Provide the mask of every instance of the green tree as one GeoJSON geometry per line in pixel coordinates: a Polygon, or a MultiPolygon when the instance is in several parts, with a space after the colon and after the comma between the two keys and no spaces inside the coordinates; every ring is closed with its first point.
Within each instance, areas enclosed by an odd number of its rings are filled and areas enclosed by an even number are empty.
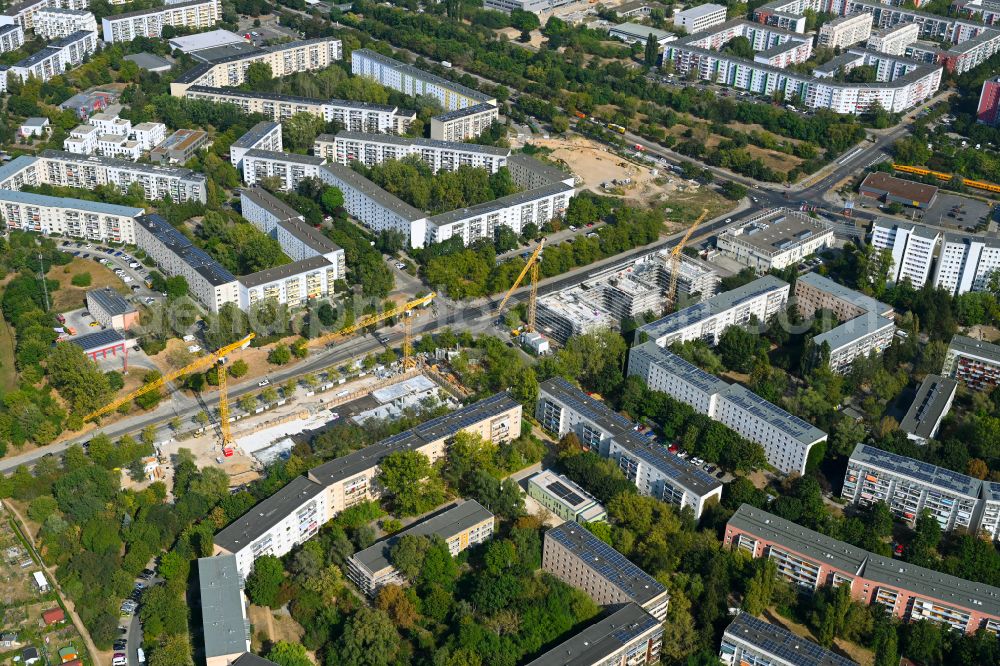
{"type": "Polygon", "coordinates": [[[645,45],[644,58],[645,65],[649,67],[653,67],[657,65],[659,58],[659,44],[654,33],[650,31],[645,45]]]}
{"type": "Polygon", "coordinates": [[[273,73],[270,65],[265,62],[252,62],[246,70],[245,81],[245,85],[247,89],[257,91],[265,91],[270,89],[273,77],[273,73]]]}
{"type": "Polygon", "coordinates": [[[394,451],[381,462],[379,478],[381,484],[389,493],[400,515],[415,515],[437,504],[439,500],[443,500],[443,491],[436,471],[431,466],[427,456],[417,451],[394,451]]]}
{"type": "Polygon", "coordinates": [[[253,569],[246,581],[246,592],[253,603],[260,606],[277,607],[278,598],[280,587],[284,579],[284,570],[280,560],[272,555],[265,555],[255,560],[253,569]]]}
{"type": "Polygon", "coordinates": [[[300,644],[289,643],[284,641],[279,641],[271,647],[267,654],[267,658],[279,666],[312,666],[313,662],[309,658],[305,647],[300,644]]]}
{"type": "Polygon", "coordinates": [[[292,357],[292,353],[288,346],[283,343],[280,343],[273,348],[269,353],[267,358],[270,363],[276,365],[283,365],[288,363],[292,357]]]}
{"type": "Polygon", "coordinates": [[[400,649],[401,638],[389,616],[382,610],[362,606],[346,623],[343,632],[337,640],[326,661],[327,666],[388,666],[393,663],[400,649]]]}
{"type": "Polygon", "coordinates": [[[244,377],[248,371],[248,364],[242,359],[238,359],[228,366],[228,372],[231,377],[236,378],[244,377]]]}
{"type": "Polygon", "coordinates": [[[748,584],[743,601],[743,609],[753,615],[761,615],[766,608],[770,606],[776,581],[777,569],[773,560],[768,559],[755,561],[756,572],[748,584]]]}

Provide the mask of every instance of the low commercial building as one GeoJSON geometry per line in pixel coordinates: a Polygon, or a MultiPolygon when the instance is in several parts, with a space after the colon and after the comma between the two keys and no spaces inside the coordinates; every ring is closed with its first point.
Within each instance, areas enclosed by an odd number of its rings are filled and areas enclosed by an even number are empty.
{"type": "Polygon", "coordinates": [[[434,140],[461,142],[478,137],[495,123],[499,121],[499,110],[493,103],[482,103],[446,112],[431,118],[430,138],[434,140]]]}
{"type": "Polygon", "coordinates": [[[839,374],[848,371],[854,360],[872,354],[880,355],[891,344],[896,330],[893,317],[894,310],[892,306],[880,302],[859,292],[847,288],[824,276],[814,273],[807,273],[796,280],[795,293],[797,310],[804,319],[811,319],[818,311],[830,311],[841,324],[810,339],[816,354],[829,352],[828,366],[839,374]]]}
{"type": "Polygon", "coordinates": [[[1000,383],[1000,346],[965,336],[955,335],[948,348],[941,374],[961,381],[971,389],[990,391],[1000,383]]]}
{"type": "Polygon", "coordinates": [[[46,40],[51,40],[66,37],[78,31],[97,32],[97,23],[94,14],[88,11],[67,8],[47,7],[35,13],[35,20],[34,31],[36,35],[46,40]]]}
{"type": "Polygon", "coordinates": [[[665,6],[657,2],[652,2],[645,0],[633,0],[614,7],[614,11],[616,15],[622,18],[626,18],[647,17],[651,16],[654,9],[658,9],[666,13],[665,6]]]}
{"type": "Polygon", "coordinates": [[[683,28],[689,35],[701,32],[726,22],[727,16],[727,7],[710,3],[697,6],[674,12],[673,21],[675,27],[683,28]]]}
{"type": "Polygon", "coordinates": [[[222,17],[221,0],[190,0],[158,7],[102,17],[103,40],[107,43],[131,41],[139,37],[159,38],[165,26],[198,31],[211,27],[220,21],[222,17]]]}
{"type": "Polygon", "coordinates": [[[127,363],[127,351],[126,342],[123,336],[113,329],[107,329],[73,338],[69,341],[80,348],[84,354],[96,362],[109,356],[117,357],[120,353],[127,363]]]}
{"type": "Polygon", "coordinates": [[[236,558],[231,555],[221,555],[216,557],[204,557],[198,559],[199,596],[202,620],[202,629],[206,666],[227,666],[250,650],[250,623],[247,613],[242,581],[236,563],[236,558]]]}
{"type": "Polygon", "coordinates": [[[175,37],[167,40],[171,50],[178,50],[186,54],[194,54],[200,51],[222,47],[233,44],[240,45],[248,44],[246,38],[233,32],[222,29],[216,29],[203,32],[175,37]]]}
{"type": "Polygon", "coordinates": [[[103,326],[118,330],[127,331],[130,327],[139,323],[139,315],[137,310],[116,291],[107,287],[102,289],[89,290],[86,295],[87,308],[91,315],[103,326]]]}
{"type": "Polygon", "coordinates": [[[0,53],[4,53],[14,51],[21,47],[24,43],[24,34],[23,29],[18,25],[12,23],[7,25],[0,25],[0,53]]]}
{"type": "Polygon", "coordinates": [[[665,348],[676,342],[703,340],[714,346],[727,328],[736,325],[747,325],[754,318],[761,323],[767,322],[772,316],[786,308],[791,285],[771,275],[766,275],[736,289],[721,293],[699,303],[670,314],[656,321],[641,326],[638,331],[665,348]]]}
{"type": "Polygon", "coordinates": [[[721,662],[727,666],[737,666],[741,664],[767,664],[775,666],[859,666],[856,662],[843,657],[795,634],[780,626],[766,622],[753,616],[746,612],[739,612],[723,634],[719,654],[721,662]]]}
{"type": "Polygon", "coordinates": [[[944,233],[934,281],[935,288],[943,289],[956,296],[970,291],[984,291],[989,289],[990,282],[996,271],[1000,269],[1000,239],[994,234],[966,234],[944,233]]]}
{"type": "Polygon", "coordinates": [[[904,55],[907,46],[918,40],[921,32],[919,23],[898,23],[886,27],[873,33],[868,40],[867,47],[873,50],[896,56],[904,55]]]}
{"type": "Polygon", "coordinates": [[[320,157],[290,153],[254,149],[246,152],[243,157],[243,182],[249,186],[257,185],[263,178],[277,178],[280,183],[280,189],[294,191],[302,180],[309,178],[319,178],[319,167],[326,162],[320,157]]]}
{"type": "Polygon", "coordinates": [[[320,526],[348,508],[380,496],[381,490],[376,482],[380,461],[395,451],[418,451],[434,462],[442,458],[451,439],[459,432],[473,433],[495,443],[501,443],[519,435],[521,428],[521,405],[505,391],[427,422],[361,450],[327,462],[310,470],[306,476],[299,477],[215,535],[215,552],[236,555],[239,572],[244,579],[251,571],[256,558],[266,554],[281,557],[316,534],[320,526]]]}
{"type": "Polygon", "coordinates": [[[280,123],[269,121],[260,121],[245,134],[230,145],[230,161],[237,169],[242,170],[243,164],[243,158],[249,150],[261,150],[275,152],[283,152],[282,127],[280,123]]]}
{"type": "Polygon", "coordinates": [[[872,27],[872,15],[867,13],[861,13],[842,16],[826,22],[820,27],[818,38],[818,45],[827,48],[845,48],[869,39],[872,27]]]}
{"type": "Polygon", "coordinates": [[[429,518],[420,521],[396,534],[352,555],[347,561],[347,576],[366,596],[375,597],[381,588],[390,584],[403,585],[406,579],[390,562],[391,549],[405,536],[438,538],[445,542],[452,556],[457,556],[460,552],[486,541],[493,536],[495,516],[474,500],[467,500],[429,518]]]}
{"type": "Polygon", "coordinates": [[[574,521],[580,523],[592,523],[606,520],[607,512],[599,502],[582,488],[569,479],[550,470],[546,469],[528,479],[527,494],[538,502],[543,507],[565,521],[574,521]]]}
{"type": "Polygon", "coordinates": [[[1000,632],[1000,588],[969,581],[866,551],[796,524],[744,503],[728,522],[724,538],[724,546],[744,549],[754,557],[767,557],[776,562],[779,576],[811,591],[823,585],[846,585],[856,601],[865,604],[881,603],[895,616],[906,622],[925,620],[968,633],[984,628],[993,633],[1000,632]]]}
{"type": "Polygon", "coordinates": [[[922,445],[936,436],[942,421],[949,411],[959,384],[954,380],[929,373],[922,382],[910,407],[900,424],[900,428],[907,433],[908,438],[922,445]]]}
{"type": "MultiPolygon", "coordinates": [[[[623,664],[630,666],[651,666],[660,662],[660,654],[663,637],[663,623],[636,604],[629,603],[616,608],[607,616],[531,661],[526,666],[601,666],[623,664]]],[[[487,4],[495,0],[486,0],[487,4]]]]}
{"type": "Polygon", "coordinates": [[[717,249],[726,256],[761,273],[765,273],[773,269],[783,269],[833,245],[834,235],[831,223],[785,208],[767,209],[742,221],[736,226],[726,229],[719,234],[716,241],[717,249]]]}
{"type": "MultiPolygon", "coordinates": [[[[662,48],[667,43],[676,39],[675,35],[667,31],[658,29],[647,25],[625,22],[612,27],[609,31],[610,36],[628,43],[635,43],[645,45],[651,35],[656,40],[658,47],[662,48]]],[[[723,7],[723,14],[726,9],[723,7]]],[[[703,8],[708,5],[702,5],[703,8]]]]}
{"type": "Polygon", "coordinates": [[[897,283],[907,280],[917,289],[926,284],[931,275],[931,268],[936,248],[942,237],[940,231],[921,225],[880,218],[873,222],[871,244],[875,250],[888,250],[892,253],[893,263],[889,275],[890,282],[897,283]]]}
{"type": "Polygon", "coordinates": [[[23,82],[32,77],[44,82],[63,74],[68,70],[78,66],[98,49],[96,32],[78,31],[68,36],[51,42],[45,47],[6,69],[0,68],[0,91],[6,92],[8,82],[13,76],[23,82]]]}
{"type": "Polygon", "coordinates": [[[546,531],[544,537],[542,569],[566,583],[583,591],[600,605],[606,605],[634,603],[662,623],[665,619],[669,602],[669,594],[664,586],[617,551],[575,521],[569,521],[546,531]]]}
{"type": "Polygon", "coordinates": [[[158,142],[150,152],[150,160],[164,164],[184,164],[208,143],[209,134],[203,130],[187,129],[178,129],[168,137],[158,142]]]}
{"type": "Polygon", "coordinates": [[[135,220],[146,212],[141,208],[123,206],[94,201],[51,196],[6,189],[0,189],[0,216],[8,229],[79,238],[100,242],[135,243],[135,220]]]}
{"type": "Polygon", "coordinates": [[[186,279],[190,294],[199,300],[210,312],[217,313],[224,303],[239,303],[239,288],[237,278],[224,268],[159,215],[146,215],[136,218],[136,244],[145,251],[168,276],[181,275],[186,279]]]}
{"type": "Polygon", "coordinates": [[[442,171],[455,171],[464,166],[485,169],[494,174],[505,165],[512,152],[509,148],[501,148],[485,145],[402,137],[393,135],[342,131],[334,136],[325,133],[316,138],[313,154],[346,165],[357,161],[369,168],[388,160],[399,160],[409,156],[419,157],[435,173],[442,171]]]}
{"type": "Polygon", "coordinates": [[[701,470],[641,439],[632,430],[633,424],[627,419],[609,408],[602,402],[581,391],[562,378],[553,378],[541,383],[535,416],[543,427],[561,437],[570,432],[575,434],[584,448],[616,461],[626,475],[642,493],[673,504],[680,508],[690,507],[696,520],[700,517],[708,501],[721,501],[722,483],[701,470]]]}
{"type": "Polygon", "coordinates": [[[938,187],[895,177],[883,172],[871,172],[865,178],[858,189],[860,194],[883,202],[887,204],[896,203],[919,209],[929,208],[935,202],[938,192],[938,187]]]}

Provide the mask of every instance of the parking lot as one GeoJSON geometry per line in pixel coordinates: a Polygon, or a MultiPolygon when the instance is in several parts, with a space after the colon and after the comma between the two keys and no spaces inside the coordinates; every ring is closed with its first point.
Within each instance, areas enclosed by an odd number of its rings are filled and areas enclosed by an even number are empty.
{"type": "Polygon", "coordinates": [[[939,192],[934,202],[923,214],[923,221],[930,224],[941,226],[948,226],[971,230],[987,223],[991,208],[989,204],[975,199],[954,194],[939,192]]]}

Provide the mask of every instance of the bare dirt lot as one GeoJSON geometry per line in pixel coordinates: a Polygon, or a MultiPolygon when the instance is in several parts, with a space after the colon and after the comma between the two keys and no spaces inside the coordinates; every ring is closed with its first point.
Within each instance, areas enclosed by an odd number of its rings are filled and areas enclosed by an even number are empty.
{"type": "Polygon", "coordinates": [[[53,304],[52,311],[61,312],[76,309],[84,306],[86,292],[92,289],[102,288],[107,286],[125,293],[124,284],[113,272],[98,263],[85,259],[75,258],[65,266],[57,266],[48,271],[47,278],[58,281],[60,286],[52,295],[53,304]],[[83,273],[89,273],[91,277],[91,284],[86,287],[76,287],[71,284],[72,277],[83,273]]]}

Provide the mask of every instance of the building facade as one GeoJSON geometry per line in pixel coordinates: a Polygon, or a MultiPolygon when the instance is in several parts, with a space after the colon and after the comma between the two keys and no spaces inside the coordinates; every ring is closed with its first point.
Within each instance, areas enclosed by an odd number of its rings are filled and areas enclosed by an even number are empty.
{"type": "Polygon", "coordinates": [[[876,250],[888,250],[892,253],[893,261],[889,276],[890,282],[897,283],[907,280],[916,288],[921,288],[931,276],[931,270],[936,248],[942,237],[941,232],[920,225],[879,218],[873,223],[871,243],[876,250]]]}
{"type": "Polygon", "coordinates": [[[479,136],[499,120],[499,111],[495,105],[485,102],[479,104],[443,113],[431,118],[430,138],[434,140],[460,142],[475,138],[479,136]]]}
{"type": "Polygon", "coordinates": [[[1000,238],[990,235],[965,235],[946,232],[943,236],[934,282],[936,288],[944,289],[953,295],[959,295],[971,291],[983,291],[988,289],[991,279],[996,271],[1000,269],[1000,238]]]}
{"type": "Polygon", "coordinates": [[[7,25],[0,25],[0,53],[15,51],[24,44],[24,30],[18,25],[12,23],[7,25]]]}
{"type": "Polygon", "coordinates": [[[236,168],[241,170],[243,166],[243,158],[249,150],[260,150],[272,152],[283,152],[282,126],[279,122],[260,121],[245,134],[230,145],[230,161],[236,168]]]}
{"type": "Polygon", "coordinates": [[[753,268],[761,274],[773,269],[782,269],[798,263],[806,257],[832,246],[834,241],[832,226],[828,223],[788,209],[780,208],[765,210],[740,222],[737,226],[725,229],[717,237],[716,246],[721,253],[745,266],[753,268]]]}
{"type": "Polygon", "coordinates": [[[819,46],[830,48],[845,48],[869,39],[872,27],[872,14],[862,13],[838,17],[823,24],[820,28],[817,42],[819,46]]]}
{"type": "Polygon", "coordinates": [[[888,26],[872,34],[867,43],[867,47],[873,50],[896,56],[904,55],[907,47],[920,38],[920,26],[915,23],[900,23],[888,26]]]}
{"type": "Polygon", "coordinates": [[[42,195],[0,188],[0,214],[7,228],[44,234],[66,236],[102,242],[113,242],[132,244],[136,243],[135,220],[145,213],[143,209],[84,200],[42,195]]]}
{"type": "Polygon", "coordinates": [[[62,186],[83,188],[92,190],[101,185],[113,185],[124,192],[134,183],[142,187],[146,199],[152,201],[165,198],[178,202],[192,200],[206,202],[206,179],[204,175],[184,168],[153,166],[108,158],[89,156],[78,156],[67,152],[46,150],[39,155],[40,182],[62,186]]]}
{"type": "Polygon", "coordinates": [[[334,136],[323,134],[316,138],[313,154],[346,165],[357,161],[369,168],[388,160],[400,160],[409,156],[419,157],[434,173],[441,171],[455,171],[464,166],[485,169],[494,174],[506,164],[511,152],[509,148],[497,148],[492,146],[417,138],[408,138],[391,135],[342,131],[334,136]]]}
{"type": "Polygon", "coordinates": [[[949,411],[957,391],[958,383],[952,379],[929,373],[922,382],[910,407],[900,423],[900,429],[907,433],[907,438],[919,444],[923,444],[936,437],[942,421],[949,411]]]}
{"type": "Polygon", "coordinates": [[[319,177],[319,167],[326,161],[319,157],[290,153],[253,149],[245,152],[242,160],[243,168],[242,174],[244,183],[249,186],[253,186],[259,183],[263,178],[277,178],[280,182],[281,190],[294,191],[303,179],[319,177]]]}
{"type": "Polygon", "coordinates": [[[82,64],[85,59],[97,51],[97,33],[85,31],[78,31],[66,37],[50,42],[46,47],[9,67],[6,71],[0,70],[0,91],[6,92],[8,80],[15,76],[23,82],[32,77],[44,82],[82,64]]]}
{"type": "Polygon", "coordinates": [[[724,5],[712,4],[705,4],[674,12],[673,21],[675,27],[683,28],[688,34],[699,33],[726,22],[727,18],[727,9],[724,5]]]}
{"type": "Polygon", "coordinates": [[[948,348],[942,370],[943,375],[959,380],[973,390],[991,390],[1000,383],[1000,346],[960,335],[955,335],[948,348]]]}
{"type": "Polygon", "coordinates": [[[534,499],[544,508],[565,521],[574,521],[582,524],[606,520],[607,514],[603,506],[592,496],[571,480],[550,470],[546,469],[529,478],[528,483],[527,494],[534,499]]]}
{"type": "Polygon", "coordinates": [[[120,294],[109,287],[102,289],[89,290],[86,295],[87,308],[90,313],[102,326],[124,331],[139,323],[139,312],[125,300],[120,294]]]}
{"type": "Polygon", "coordinates": [[[979,101],[977,107],[977,121],[988,125],[995,126],[1000,123],[1000,77],[994,77],[984,81],[979,101]]]}
{"type": "MultiPolygon", "coordinates": [[[[635,603],[628,603],[616,609],[609,615],[529,662],[526,666],[566,666],[570,663],[574,666],[604,666],[625,664],[629,666],[651,666],[660,663],[660,655],[663,638],[663,624],[635,603]],[[566,662],[571,655],[572,661],[566,662]]],[[[487,6],[495,0],[486,0],[487,6]]]]}
{"type": "Polygon", "coordinates": [[[48,7],[37,12],[35,16],[35,23],[34,28],[35,34],[44,39],[49,40],[66,37],[78,31],[97,32],[97,24],[95,16],[90,11],[53,7],[48,7]]]}
{"type": "Polygon", "coordinates": [[[222,8],[220,0],[191,0],[184,2],[168,4],[158,7],[102,17],[102,28],[103,40],[107,43],[130,41],[138,37],[159,38],[165,26],[189,29],[193,31],[199,31],[212,27],[222,19],[222,8]]]}

